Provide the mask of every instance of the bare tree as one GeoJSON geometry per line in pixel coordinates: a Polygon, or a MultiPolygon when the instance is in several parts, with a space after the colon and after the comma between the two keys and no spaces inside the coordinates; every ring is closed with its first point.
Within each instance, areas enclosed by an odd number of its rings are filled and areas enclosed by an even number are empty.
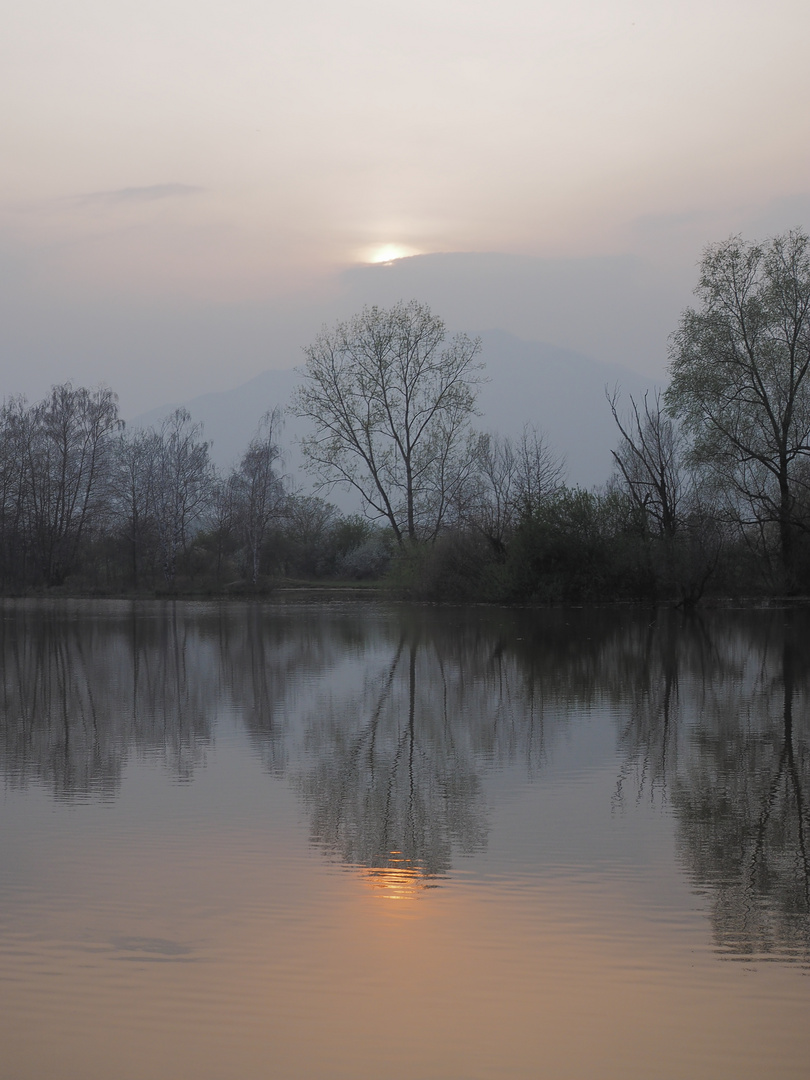
{"type": "Polygon", "coordinates": [[[523,514],[533,514],[547,498],[561,487],[564,478],[565,466],[564,459],[554,452],[547,442],[545,435],[530,424],[525,424],[515,446],[516,474],[518,504],[523,514]]]}
{"type": "Polygon", "coordinates": [[[292,409],[299,416],[313,421],[315,432],[301,442],[309,467],[325,486],[342,482],[360,492],[369,516],[387,520],[398,543],[434,540],[475,462],[469,427],[481,378],[480,342],[459,334],[448,342],[445,324],[426,306],[413,301],[399,303],[390,309],[366,308],[361,314],[322,333],[307,350],[302,381],[295,393],[292,409]]]}
{"type": "Polygon", "coordinates": [[[214,479],[206,515],[206,526],[211,534],[216,580],[221,583],[223,571],[226,566],[226,555],[235,551],[238,546],[237,511],[237,500],[235,474],[235,470],[225,477],[218,476],[214,479]]]}
{"type": "Polygon", "coordinates": [[[612,454],[623,488],[655,534],[664,537],[672,537],[678,528],[684,495],[683,459],[686,447],[683,437],[675,422],[664,413],[661,393],[657,389],[651,397],[646,392],[641,407],[631,395],[629,414],[623,419],[618,411],[619,393],[617,388],[611,393],[606,388],[606,395],[621,438],[619,444],[612,454]]]}
{"type": "Polygon", "coordinates": [[[526,424],[517,440],[495,434],[481,436],[478,443],[476,476],[461,516],[484,536],[497,555],[504,555],[510,537],[522,517],[533,514],[543,501],[561,486],[564,476],[564,461],[549,447],[544,435],[533,426],[526,424]]]}
{"type": "Polygon", "coordinates": [[[178,553],[185,552],[189,541],[203,519],[213,489],[214,473],[209,456],[209,443],[202,439],[202,424],[192,422],[187,410],[180,408],[164,419],[158,432],[153,434],[154,488],[154,512],[156,528],[163,561],[163,569],[166,582],[174,583],[178,553]]]}
{"type": "Polygon", "coordinates": [[[233,503],[233,517],[242,540],[249,564],[252,583],[256,585],[260,572],[261,552],[272,523],[278,517],[284,502],[284,485],[279,469],[281,453],[277,440],[277,433],[281,423],[281,412],[277,408],[265,414],[254,437],[230,480],[230,490],[233,503]]]}
{"type": "Polygon", "coordinates": [[[123,432],[116,445],[114,483],[116,517],[130,551],[130,566],[134,588],[138,587],[142,563],[155,533],[155,515],[159,440],[154,430],[139,430],[123,432]]]}
{"type": "Polygon", "coordinates": [[[104,385],[92,390],[67,383],[53,388],[50,397],[33,407],[27,448],[28,458],[29,509],[32,539],[43,577],[48,584],[59,584],[73,567],[85,532],[99,524],[109,505],[113,435],[123,426],[118,417],[117,396],[104,385]]]}
{"type": "Polygon", "coordinates": [[[31,412],[24,397],[16,397],[5,402],[0,410],[0,550],[2,554],[0,561],[0,576],[3,581],[24,577],[26,561],[29,555],[29,539],[26,526],[26,515],[30,490],[29,475],[30,462],[31,412]]]}
{"type": "Polygon", "coordinates": [[[727,522],[718,512],[714,478],[690,458],[688,441],[676,422],[664,412],[661,393],[646,394],[641,405],[631,396],[629,413],[623,418],[618,411],[618,390],[605,391],[621,437],[613,456],[619,485],[641,516],[647,559],[658,583],[666,592],[676,595],[683,607],[692,607],[698,602],[717,567],[726,538],[727,522]]]}

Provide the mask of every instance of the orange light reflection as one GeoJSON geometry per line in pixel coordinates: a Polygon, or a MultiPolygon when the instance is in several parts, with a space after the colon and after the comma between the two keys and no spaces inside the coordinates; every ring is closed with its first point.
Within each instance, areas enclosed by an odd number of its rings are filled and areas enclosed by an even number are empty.
{"type": "Polygon", "coordinates": [[[364,868],[363,879],[368,886],[377,891],[380,898],[399,902],[416,900],[424,889],[432,887],[431,878],[417,865],[397,851],[390,851],[387,863],[381,866],[364,868]]]}

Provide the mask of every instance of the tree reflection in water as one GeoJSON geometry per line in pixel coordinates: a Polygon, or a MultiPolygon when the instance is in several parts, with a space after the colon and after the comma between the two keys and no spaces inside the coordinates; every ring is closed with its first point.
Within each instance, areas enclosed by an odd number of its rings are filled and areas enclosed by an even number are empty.
{"type": "Polygon", "coordinates": [[[403,609],[366,632],[365,649],[357,661],[354,678],[324,691],[305,720],[306,738],[295,780],[311,815],[313,840],[346,863],[378,870],[374,880],[401,883],[401,873],[419,874],[427,881],[450,870],[454,852],[470,853],[487,843],[488,815],[482,787],[482,773],[495,764],[519,760],[531,775],[537,773],[558,732],[568,724],[572,715],[600,697],[597,662],[604,635],[616,632],[610,621],[576,612],[546,612],[543,619],[519,613],[403,609]],[[388,868],[398,872],[386,878],[380,871],[388,868]]]}
{"type": "Polygon", "coordinates": [[[216,696],[216,668],[200,656],[192,628],[173,605],[165,607],[160,618],[146,618],[124,604],[112,609],[113,616],[99,619],[88,605],[5,603],[0,624],[0,653],[2,657],[2,750],[4,774],[11,785],[24,787],[34,781],[42,783],[61,801],[91,796],[112,797],[118,792],[129,751],[159,755],[178,779],[191,779],[211,740],[210,703],[216,696]]]}
{"type": "Polygon", "coordinates": [[[487,840],[489,821],[483,781],[488,768],[518,761],[530,777],[540,777],[561,736],[587,709],[604,708],[616,718],[620,763],[613,806],[647,798],[674,814],[681,860],[696,888],[708,897],[717,944],[724,955],[810,956],[810,867],[808,857],[810,758],[810,667],[807,656],[810,616],[807,611],[717,611],[690,618],[668,611],[598,609],[521,612],[452,609],[155,603],[4,603],[1,624],[0,767],[12,787],[40,783],[60,799],[115,797],[130,753],[157,757],[176,779],[189,780],[204,763],[220,714],[237,714],[268,773],[293,782],[308,812],[313,841],[345,863],[364,869],[368,882],[395,891],[421,887],[448,871],[459,854],[478,850],[487,840]]]}
{"type": "Polygon", "coordinates": [[[335,696],[310,724],[309,748],[312,765],[302,771],[297,782],[311,813],[313,839],[351,864],[433,876],[450,869],[453,844],[468,853],[485,842],[486,816],[474,757],[455,719],[457,713],[447,698],[454,695],[441,657],[421,645],[417,634],[402,632],[387,666],[366,676],[358,692],[351,690],[340,698],[335,696]]]}
{"type": "Polygon", "coordinates": [[[646,793],[670,799],[677,822],[680,858],[698,890],[708,895],[717,948],[734,958],[749,955],[807,958],[810,953],[810,866],[808,859],[810,752],[807,646],[810,623],[806,610],[718,613],[683,621],[670,614],[643,654],[641,669],[658,675],[637,688],[620,741],[626,758],[617,789],[618,799],[625,797],[629,776],[635,777],[637,798],[646,793]]]}

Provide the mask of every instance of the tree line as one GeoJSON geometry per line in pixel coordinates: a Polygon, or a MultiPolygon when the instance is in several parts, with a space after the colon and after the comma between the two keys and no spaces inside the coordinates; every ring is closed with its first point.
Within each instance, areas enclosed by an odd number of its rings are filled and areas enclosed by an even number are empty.
{"type": "Polygon", "coordinates": [[[375,531],[363,517],[343,517],[324,500],[291,494],[282,474],[278,411],[268,413],[238,463],[226,474],[216,471],[201,426],[183,409],[177,409],[155,428],[127,430],[119,417],[117,397],[107,386],[90,389],[66,384],[54,387],[46,399],[31,405],[20,397],[6,401],[0,411],[0,586],[7,593],[42,587],[106,592],[203,590],[262,586],[271,575],[330,576],[376,574],[383,552],[370,543],[375,531]]]}
{"type": "Polygon", "coordinates": [[[810,239],[799,229],[756,245],[735,237],[705,250],[694,305],[684,312],[670,343],[670,384],[625,402],[618,388],[605,390],[617,429],[612,478],[605,487],[588,491],[565,484],[564,463],[530,423],[517,438],[475,430],[476,396],[484,377],[479,341],[462,334],[449,338],[443,321],[417,301],[373,308],[322,332],[308,348],[291,410],[310,423],[301,451],[319,495],[297,494],[282,467],[280,411],[269,411],[239,461],[226,473],[214,469],[202,427],[180,408],[150,430],[126,430],[112,389],[58,386],[40,403],[8,398],[0,410],[0,587],[6,592],[57,587],[91,591],[256,591],[281,578],[384,579],[397,594],[417,599],[510,602],[575,602],[614,599],[662,599],[692,606],[704,593],[806,593],[810,587],[810,239]],[[345,516],[324,497],[337,485],[356,491],[365,513],[345,516]]]}

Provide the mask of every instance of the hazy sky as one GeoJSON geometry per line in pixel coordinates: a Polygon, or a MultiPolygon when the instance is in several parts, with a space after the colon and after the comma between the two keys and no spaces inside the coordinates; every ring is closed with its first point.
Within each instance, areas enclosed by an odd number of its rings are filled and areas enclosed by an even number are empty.
{"type": "MultiPolygon", "coordinates": [[[[403,254],[480,251],[519,256],[545,268],[598,257],[633,256],[681,310],[703,245],[740,230],[753,237],[810,221],[810,71],[806,60],[810,9],[805,0],[637,0],[574,0],[565,5],[523,0],[302,1],[295,7],[255,0],[27,0],[4,11],[0,51],[0,252],[2,393],[38,393],[51,382],[69,377],[119,386],[126,412],[176,396],[191,379],[199,390],[226,387],[266,367],[297,362],[291,344],[338,309],[341,297],[362,301],[347,268],[403,254]]],[[[564,345],[565,328],[537,318],[526,331],[564,345]]],[[[628,364],[660,370],[661,356],[628,355],[628,364]]],[[[646,318],[643,300],[628,322],[646,318]]]]}

